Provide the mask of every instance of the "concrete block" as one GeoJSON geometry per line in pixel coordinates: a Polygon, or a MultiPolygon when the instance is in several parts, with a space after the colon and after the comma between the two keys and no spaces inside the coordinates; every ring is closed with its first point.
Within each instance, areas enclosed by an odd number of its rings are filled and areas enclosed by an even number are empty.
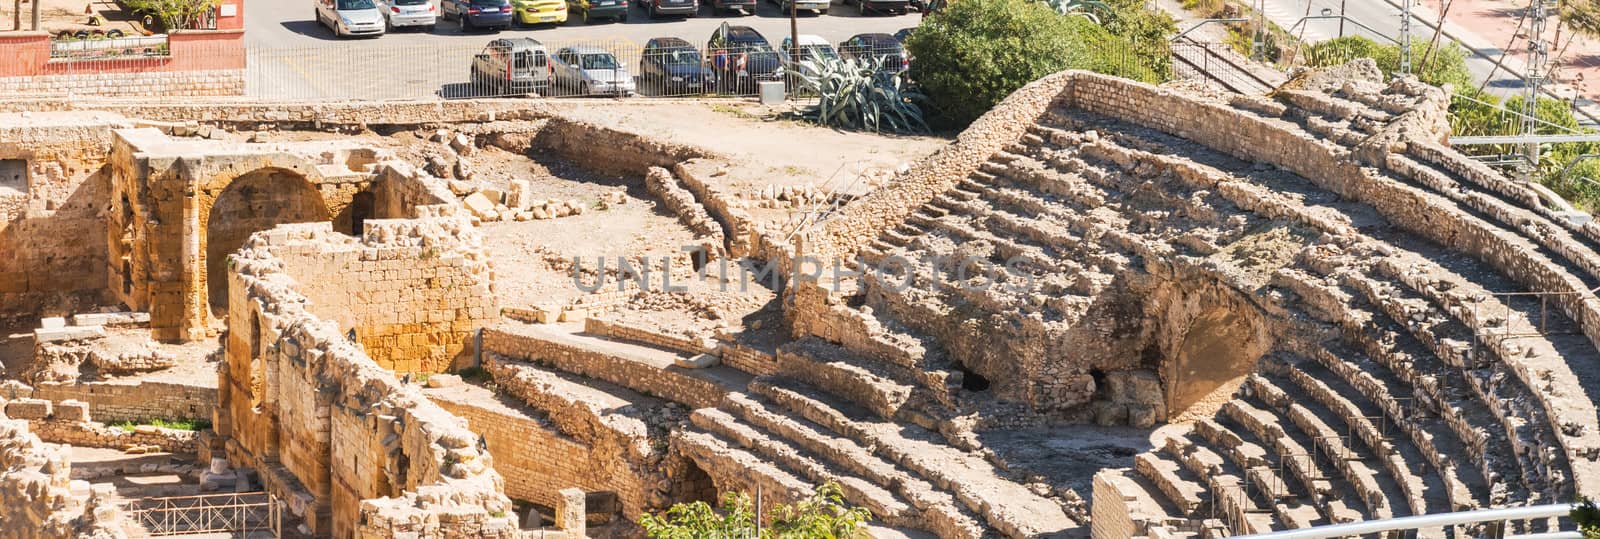
{"type": "Polygon", "coordinates": [[[60,329],[66,327],[66,320],[62,317],[49,317],[41,319],[40,329],[60,329]]]}
{"type": "Polygon", "coordinates": [[[54,417],[58,420],[76,422],[86,422],[90,421],[90,413],[88,404],[80,401],[68,399],[55,404],[54,411],[54,417]]]}
{"type": "Polygon", "coordinates": [[[712,367],[721,363],[720,358],[714,355],[708,354],[699,354],[688,358],[679,358],[674,360],[674,365],[681,368],[690,369],[698,369],[712,367]]]}
{"type": "Polygon", "coordinates": [[[6,416],[13,419],[34,420],[44,420],[51,416],[53,408],[51,401],[42,399],[25,398],[6,402],[5,411],[6,416]]]}
{"type": "Polygon", "coordinates": [[[556,527],[568,533],[569,537],[585,537],[586,525],[585,519],[586,511],[586,496],[582,490],[575,488],[568,488],[559,491],[554,510],[554,515],[556,527]]]}
{"type": "Polygon", "coordinates": [[[463,200],[463,205],[476,217],[487,220],[489,216],[495,213],[494,209],[495,204],[488,199],[481,191],[467,196],[463,200]]]}
{"type": "Polygon", "coordinates": [[[764,81],[758,83],[758,93],[761,105],[775,105],[782,104],[785,100],[785,86],[783,82],[779,81],[764,81]]]}
{"type": "Polygon", "coordinates": [[[504,204],[519,211],[527,211],[531,205],[531,194],[529,181],[523,180],[512,180],[504,204]]]}
{"type": "Polygon", "coordinates": [[[99,339],[105,336],[104,326],[68,326],[68,327],[49,329],[43,328],[35,330],[34,334],[36,343],[99,339]]]}
{"type": "Polygon", "coordinates": [[[441,388],[458,386],[462,384],[462,380],[458,375],[438,374],[430,375],[427,381],[427,387],[432,388],[441,388]]]}
{"type": "Polygon", "coordinates": [[[74,315],[71,320],[73,326],[118,326],[148,324],[150,320],[149,314],[144,312],[117,312],[113,313],[91,313],[74,315]]]}

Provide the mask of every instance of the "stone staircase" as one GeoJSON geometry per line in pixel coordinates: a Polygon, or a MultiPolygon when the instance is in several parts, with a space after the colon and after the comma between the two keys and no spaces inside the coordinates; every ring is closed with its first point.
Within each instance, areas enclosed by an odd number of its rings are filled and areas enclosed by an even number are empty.
{"type": "MultiPolygon", "coordinates": [[[[1281,337],[1238,391],[1211,415],[1156,431],[1150,450],[1133,458],[1120,483],[1163,510],[1146,523],[1179,534],[1253,533],[1375,518],[1559,501],[1598,480],[1595,395],[1600,395],[1600,377],[1581,367],[1599,358],[1600,314],[1589,290],[1600,281],[1600,226],[1572,224],[1492,173],[1448,158],[1424,141],[1385,153],[1377,165],[1361,166],[1373,153],[1359,148],[1408,114],[1392,105],[1413,90],[1398,84],[1379,93],[1310,96],[1291,90],[1283,102],[1235,103],[1241,122],[1268,125],[1282,144],[1239,149],[1239,141],[1181,136],[1055,103],[1017,139],[859,252],[860,267],[894,267],[860,279],[865,315],[939,342],[945,365],[975,372],[1006,388],[1001,395],[1042,408],[1073,408],[1095,397],[1089,372],[1052,370],[1051,351],[1071,350],[1082,321],[1101,319],[1106,298],[1150,275],[1207,275],[1249,294],[1272,317],[1281,337]],[[1016,260],[991,274],[992,288],[962,288],[954,259],[1016,260]],[[1036,294],[1010,293],[1005,284],[1037,283],[1036,294]],[[1270,229],[1288,230],[1277,246],[1259,242],[1270,229]],[[1256,161],[1250,153],[1279,152],[1276,160],[1256,161]],[[1504,292],[1544,292],[1521,299],[1504,292]]],[[[905,381],[911,377],[820,352],[809,343],[796,345],[783,382],[846,396],[880,418],[908,421],[919,410],[961,410],[965,392],[943,402],[940,389],[905,381]]],[[[1467,529],[1420,530],[1423,537],[1460,537],[1467,529]]],[[[1550,523],[1534,522],[1525,531],[1554,529],[1550,523]]],[[[1113,328],[1097,328],[1100,338],[1116,339],[1113,328]]],[[[1132,367],[1095,357],[1107,369],[1132,367]]]]}
{"type": "Polygon", "coordinates": [[[763,476],[752,483],[778,485],[809,485],[832,481],[840,485],[848,502],[871,509],[877,522],[895,528],[927,531],[941,537],[1054,537],[1073,532],[1081,524],[1068,517],[1059,503],[1006,478],[1007,474],[982,454],[962,445],[976,443],[969,439],[940,433],[956,431],[945,414],[950,390],[942,385],[931,387],[910,379],[910,371],[814,338],[804,338],[779,349],[780,374],[753,380],[746,391],[727,394],[716,408],[697,409],[691,416],[692,426],[676,440],[681,451],[702,462],[723,458],[766,463],[754,471],[763,476]]]}

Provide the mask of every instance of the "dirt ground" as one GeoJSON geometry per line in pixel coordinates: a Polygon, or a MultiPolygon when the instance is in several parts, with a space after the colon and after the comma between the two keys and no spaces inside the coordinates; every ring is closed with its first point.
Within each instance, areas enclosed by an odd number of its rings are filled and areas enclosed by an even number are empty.
{"type": "MultiPolygon", "coordinates": [[[[104,30],[120,29],[129,35],[142,35],[142,29],[129,14],[124,13],[115,3],[109,0],[29,0],[40,2],[41,29],[54,33],[64,30],[92,30],[98,27],[87,25],[88,17],[86,10],[92,10],[103,18],[108,24],[97,28],[104,30]]],[[[0,29],[12,30],[15,10],[15,0],[0,0],[0,29]]],[[[30,26],[33,7],[25,2],[22,6],[21,26],[24,30],[30,26]]]]}

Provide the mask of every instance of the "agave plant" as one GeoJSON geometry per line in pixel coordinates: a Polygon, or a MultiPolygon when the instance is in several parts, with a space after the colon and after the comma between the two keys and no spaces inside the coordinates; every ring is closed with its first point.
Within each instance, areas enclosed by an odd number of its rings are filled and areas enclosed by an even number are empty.
{"type": "Polygon", "coordinates": [[[1099,14],[1110,11],[1110,6],[1102,0],[1044,0],[1047,5],[1062,15],[1073,15],[1083,17],[1095,23],[1100,24],[1099,14]]]}
{"type": "Polygon", "coordinates": [[[907,87],[897,68],[898,60],[880,59],[818,58],[799,62],[799,77],[806,88],[819,96],[818,104],[803,114],[806,118],[826,126],[896,133],[924,133],[929,131],[918,103],[925,101],[925,96],[907,87]]]}

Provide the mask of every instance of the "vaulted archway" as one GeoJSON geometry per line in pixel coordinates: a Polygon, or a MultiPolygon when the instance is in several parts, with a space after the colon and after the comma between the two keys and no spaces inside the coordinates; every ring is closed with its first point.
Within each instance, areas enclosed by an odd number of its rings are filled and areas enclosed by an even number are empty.
{"type": "Polygon", "coordinates": [[[251,234],[283,224],[326,221],[330,219],[329,209],[315,186],[298,173],[284,169],[267,168],[254,171],[238,177],[217,195],[212,204],[207,218],[205,236],[205,271],[210,308],[214,316],[225,316],[228,297],[226,257],[239,249],[251,234]]]}

